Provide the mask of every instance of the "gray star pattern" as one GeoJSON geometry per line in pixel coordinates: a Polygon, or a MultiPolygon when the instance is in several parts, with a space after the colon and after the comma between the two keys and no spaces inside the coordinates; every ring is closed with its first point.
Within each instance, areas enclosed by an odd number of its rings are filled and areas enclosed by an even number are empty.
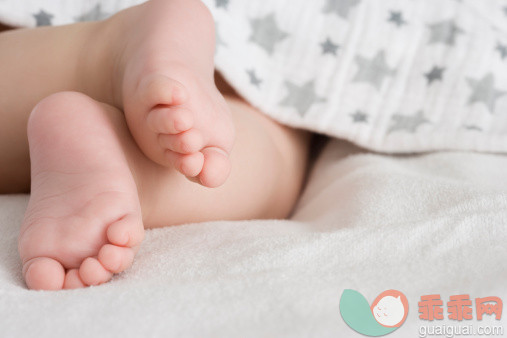
{"type": "Polygon", "coordinates": [[[222,7],[226,9],[227,9],[228,3],[229,5],[229,0],[215,0],[215,4],[217,8],[221,8],[222,7]]]}
{"type": "Polygon", "coordinates": [[[454,22],[450,20],[437,23],[428,26],[430,30],[430,39],[428,44],[440,43],[444,43],[451,46],[454,45],[456,38],[457,34],[463,34],[464,32],[463,30],[456,26],[454,22]]]}
{"type": "Polygon", "coordinates": [[[393,122],[391,126],[387,132],[388,133],[399,130],[405,130],[412,133],[416,132],[417,128],[422,124],[427,123],[432,123],[424,117],[422,111],[418,111],[415,115],[408,115],[394,114],[391,118],[392,122],[393,122]]]}
{"type": "Polygon", "coordinates": [[[273,13],[262,18],[254,19],[250,21],[252,29],[252,34],[250,38],[250,41],[254,42],[264,49],[271,55],[274,51],[275,45],[279,42],[286,38],[288,34],[280,29],[277,24],[273,13]]]}
{"type": "Polygon", "coordinates": [[[336,55],[339,46],[335,44],[328,38],[327,37],[326,41],[321,43],[322,50],[322,54],[331,54],[336,55]]]}
{"type": "Polygon", "coordinates": [[[469,78],[466,79],[468,83],[472,90],[472,92],[469,98],[468,103],[470,106],[476,102],[481,102],[485,104],[490,112],[493,113],[495,104],[497,99],[507,94],[507,91],[501,91],[494,88],[494,78],[492,73],[489,73],[480,80],[469,78]]]}
{"type": "Polygon", "coordinates": [[[249,77],[250,83],[258,88],[260,88],[261,83],[262,85],[262,80],[259,78],[257,76],[254,69],[251,69],[246,71],[249,77]]]}
{"type": "Polygon", "coordinates": [[[400,12],[390,11],[390,16],[388,20],[389,22],[393,22],[395,24],[399,27],[404,25],[408,23],[403,19],[403,17],[402,12],[400,12]]]}
{"type": "Polygon", "coordinates": [[[370,60],[360,56],[356,56],[356,61],[359,67],[359,69],[352,82],[368,82],[372,84],[379,91],[386,76],[392,76],[396,73],[395,69],[391,69],[387,64],[385,58],[385,51],[379,51],[374,58],[370,60]]]}
{"type": "Polygon", "coordinates": [[[426,77],[428,81],[428,85],[429,85],[434,81],[438,80],[442,80],[443,71],[445,71],[445,68],[442,67],[442,68],[435,66],[434,66],[431,71],[430,71],[427,73],[425,73],[425,77],[426,77]]]}
{"type": "Polygon", "coordinates": [[[352,118],[353,123],[368,123],[368,115],[363,112],[358,110],[354,113],[350,114],[350,115],[352,118]]]}
{"type": "Polygon", "coordinates": [[[503,45],[499,43],[498,42],[496,49],[500,54],[501,59],[503,60],[507,55],[507,45],[503,45]]]}
{"type": "Polygon", "coordinates": [[[335,13],[339,16],[345,19],[347,18],[351,9],[359,4],[361,0],[327,0],[327,2],[323,10],[324,13],[335,13]]]}
{"type": "Polygon", "coordinates": [[[286,80],[285,84],[288,90],[288,95],[279,104],[289,107],[294,107],[298,112],[303,117],[314,103],[326,101],[325,99],[317,96],[315,92],[314,83],[312,80],[303,85],[299,86],[286,80]]]}
{"type": "Polygon", "coordinates": [[[37,14],[33,14],[33,16],[36,20],[36,26],[47,26],[52,25],[51,19],[54,17],[52,14],[48,13],[41,9],[37,14]]]}
{"type": "Polygon", "coordinates": [[[77,22],[90,21],[95,21],[102,20],[108,17],[110,13],[102,12],[101,8],[101,4],[99,3],[93,8],[88,12],[80,16],[75,18],[76,23],[77,22]]]}

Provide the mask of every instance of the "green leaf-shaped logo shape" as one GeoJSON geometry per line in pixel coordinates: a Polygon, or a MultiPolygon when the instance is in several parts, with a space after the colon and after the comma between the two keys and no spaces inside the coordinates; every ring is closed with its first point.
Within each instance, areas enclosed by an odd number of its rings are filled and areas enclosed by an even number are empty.
{"type": "Polygon", "coordinates": [[[361,334],[369,336],[380,336],[388,334],[396,330],[399,327],[385,327],[375,320],[369,304],[363,295],[354,290],[346,289],[342,294],[340,301],[340,312],[343,319],[349,327],[361,334]]]}

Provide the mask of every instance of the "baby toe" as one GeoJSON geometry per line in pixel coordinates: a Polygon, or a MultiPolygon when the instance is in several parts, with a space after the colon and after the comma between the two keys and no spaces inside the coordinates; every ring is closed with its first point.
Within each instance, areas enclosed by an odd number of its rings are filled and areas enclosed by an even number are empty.
{"type": "Polygon", "coordinates": [[[79,275],[79,270],[77,269],[71,269],[66,272],[63,288],[64,289],[72,289],[83,288],[87,286],[81,279],[79,275]]]}
{"type": "Polygon", "coordinates": [[[188,177],[194,177],[198,175],[201,171],[203,166],[204,161],[204,157],[201,152],[197,152],[190,154],[181,154],[168,150],[166,151],[166,156],[176,169],[184,175],[188,177]]]}
{"type": "Polygon", "coordinates": [[[227,153],[219,148],[213,147],[207,147],[201,151],[204,156],[204,164],[202,170],[199,175],[199,179],[202,185],[212,188],[217,187],[223,184],[226,180],[230,173],[231,167],[230,161],[227,153]]]}
{"type": "Polygon", "coordinates": [[[79,275],[81,280],[87,285],[98,285],[104,283],[108,281],[112,278],[113,273],[102,266],[102,265],[96,258],[88,257],[82,263],[79,269],[79,275]]]}
{"type": "Polygon", "coordinates": [[[107,231],[107,237],[110,242],[115,245],[120,246],[132,247],[140,244],[144,238],[144,229],[142,221],[141,216],[136,214],[129,214],[124,216],[115,222],[109,225],[107,231]]]}
{"type": "Polygon", "coordinates": [[[159,144],[163,147],[178,153],[185,154],[189,154],[197,152],[204,147],[204,141],[202,135],[197,129],[191,129],[177,135],[173,135],[163,134],[159,135],[159,144]]]}
{"type": "Polygon", "coordinates": [[[193,125],[194,121],[191,113],[187,108],[177,107],[179,108],[163,106],[157,106],[147,115],[147,125],[153,132],[167,134],[177,134],[189,130],[193,125]]]}
{"type": "Polygon", "coordinates": [[[144,77],[139,86],[139,90],[140,100],[146,105],[151,108],[160,105],[179,105],[183,103],[187,100],[187,93],[185,88],[182,84],[175,80],[161,74],[153,74],[144,77]]]}
{"type": "Polygon", "coordinates": [[[23,272],[26,284],[27,284],[28,288],[38,290],[57,290],[62,289],[63,285],[64,285],[65,271],[62,265],[57,261],[51,258],[45,257],[37,257],[25,262],[23,266],[23,272]]]}
{"type": "Polygon", "coordinates": [[[134,258],[134,250],[130,248],[114,246],[116,245],[106,244],[100,250],[98,255],[98,259],[102,266],[108,270],[114,273],[118,273],[125,270],[131,266],[134,258]]]}

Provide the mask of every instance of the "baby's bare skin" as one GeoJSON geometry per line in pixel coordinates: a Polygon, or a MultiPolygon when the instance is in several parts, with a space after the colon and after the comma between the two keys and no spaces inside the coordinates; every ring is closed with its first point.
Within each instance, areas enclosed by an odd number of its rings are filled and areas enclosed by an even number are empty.
{"type": "MultiPolygon", "coordinates": [[[[72,288],[103,283],[130,266],[143,236],[143,229],[194,222],[224,219],[283,218],[289,214],[300,191],[306,166],[308,135],[277,124],[237,98],[223,99],[213,83],[213,66],[208,31],[214,31],[210,13],[196,0],[152,0],[146,4],[127,10],[104,22],[8,32],[0,35],[0,48],[8,52],[0,54],[0,69],[5,76],[0,82],[0,192],[26,192],[30,180],[27,138],[31,157],[31,198],[20,233],[19,248],[26,283],[32,289],[51,289],[72,288]],[[167,5],[177,17],[193,13],[195,20],[209,25],[209,30],[190,32],[193,40],[202,38],[203,51],[179,47],[172,36],[156,34],[167,28],[168,18],[159,15],[167,5]],[[137,32],[128,31],[124,27],[136,24],[137,32]],[[173,168],[201,184],[193,183],[173,168]],[[233,170],[227,180],[230,162],[233,170]],[[203,186],[221,186],[211,189],[203,186]]],[[[183,38],[185,33],[173,26],[173,31],[183,38]]]]}

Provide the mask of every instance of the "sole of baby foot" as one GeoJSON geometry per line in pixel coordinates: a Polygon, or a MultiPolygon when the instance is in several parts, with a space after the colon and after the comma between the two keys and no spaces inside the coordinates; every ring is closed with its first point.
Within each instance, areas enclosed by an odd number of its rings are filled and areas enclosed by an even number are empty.
{"type": "Polygon", "coordinates": [[[225,182],[230,172],[229,155],[235,140],[235,129],[229,108],[222,95],[216,88],[213,77],[214,33],[214,21],[208,9],[199,1],[163,1],[158,0],[148,2],[130,13],[130,18],[136,18],[136,34],[128,34],[128,30],[122,34],[125,47],[121,56],[123,73],[121,77],[121,102],[129,128],[136,142],[145,155],[153,161],[164,166],[173,167],[192,180],[208,187],[218,187],[225,182]],[[181,44],[182,37],[193,44],[181,44]],[[191,16],[192,20],[184,19],[191,16]],[[199,21],[199,25],[192,24],[199,21]]]}
{"type": "Polygon", "coordinates": [[[98,285],[110,280],[113,274],[123,271],[131,265],[144,235],[144,231],[136,185],[129,167],[113,119],[121,121],[122,113],[112,107],[99,103],[80,93],[64,92],[54,94],[40,102],[33,111],[28,122],[28,136],[30,148],[32,183],[31,195],[20,232],[18,247],[22,262],[25,281],[29,289],[52,290],[98,285]]]}

